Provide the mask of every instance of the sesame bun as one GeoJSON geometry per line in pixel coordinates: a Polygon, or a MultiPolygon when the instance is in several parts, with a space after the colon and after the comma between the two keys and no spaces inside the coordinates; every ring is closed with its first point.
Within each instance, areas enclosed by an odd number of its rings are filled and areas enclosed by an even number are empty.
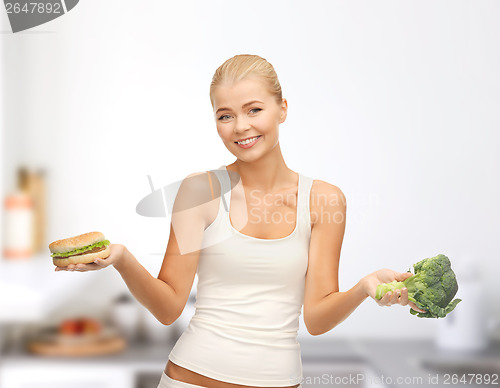
{"type": "Polygon", "coordinates": [[[90,232],[84,234],[52,242],[49,246],[51,253],[63,253],[67,252],[87,246],[104,240],[105,238],[103,233],[99,232],[90,232]]]}

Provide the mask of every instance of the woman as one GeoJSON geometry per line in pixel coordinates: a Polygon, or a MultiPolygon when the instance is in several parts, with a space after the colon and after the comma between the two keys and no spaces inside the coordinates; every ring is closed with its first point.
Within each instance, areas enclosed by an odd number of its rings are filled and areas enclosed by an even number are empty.
{"type": "MultiPolygon", "coordinates": [[[[382,269],[364,277],[348,291],[338,292],[338,266],[345,228],[346,202],[343,193],[337,186],[308,177],[287,168],[281,152],[278,133],[279,125],[286,120],[288,106],[273,66],[258,55],[237,55],[222,64],[215,73],[210,88],[210,97],[218,133],[226,147],[237,159],[231,164],[209,172],[189,175],[181,184],[174,206],[167,250],[158,278],[153,278],[148,272],[122,244],[111,244],[111,255],[92,264],[69,265],[68,270],[94,270],[113,265],[120,273],[133,295],[161,322],[169,326],[182,314],[197,272],[198,276],[196,311],[188,326],[171,351],[159,387],[206,387],[229,388],[262,387],[301,387],[302,369],[297,333],[302,305],[307,329],[312,335],[320,335],[330,330],[345,319],[369,296],[374,298],[377,284],[408,278],[411,274],[382,269]]],[[[382,306],[409,304],[413,309],[421,311],[408,300],[407,289],[388,294],[376,302],[382,306]]]]}

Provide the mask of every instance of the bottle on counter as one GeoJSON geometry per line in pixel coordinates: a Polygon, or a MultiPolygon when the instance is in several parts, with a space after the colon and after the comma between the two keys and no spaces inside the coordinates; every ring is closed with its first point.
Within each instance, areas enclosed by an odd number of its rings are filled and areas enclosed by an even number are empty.
{"type": "Polygon", "coordinates": [[[46,246],[46,206],[45,183],[45,171],[41,169],[35,171],[21,166],[17,171],[17,179],[15,191],[6,196],[4,200],[4,209],[5,213],[4,220],[4,236],[3,257],[7,259],[19,259],[28,258],[44,250],[46,246]]]}
{"type": "Polygon", "coordinates": [[[20,169],[18,173],[20,178],[19,182],[18,189],[4,198],[4,238],[3,257],[6,259],[25,259],[31,257],[33,253],[34,210],[34,205],[31,196],[23,188],[24,180],[26,173],[25,169],[20,169]]]}
{"type": "Polygon", "coordinates": [[[36,254],[46,250],[46,203],[45,180],[45,171],[42,169],[27,173],[25,178],[24,191],[26,191],[33,201],[33,224],[32,247],[32,252],[36,254]]]}

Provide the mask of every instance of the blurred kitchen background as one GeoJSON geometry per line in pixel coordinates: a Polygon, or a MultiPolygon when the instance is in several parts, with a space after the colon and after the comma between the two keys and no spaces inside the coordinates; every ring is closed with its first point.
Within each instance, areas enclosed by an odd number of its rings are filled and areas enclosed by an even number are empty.
{"type": "Polygon", "coordinates": [[[452,260],[463,301],[446,319],[419,319],[409,314],[407,307],[380,308],[373,300],[366,300],[350,317],[328,333],[313,338],[307,331],[301,318],[299,336],[303,352],[305,386],[433,386],[444,373],[476,373],[485,376],[500,371],[498,290],[500,222],[500,80],[499,3],[494,1],[386,2],[356,1],[256,1],[252,2],[202,1],[176,2],[83,1],[64,16],[32,29],[12,35],[6,13],[1,11],[0,60],[0,166],[1,220],[0,301],[0,388],[114,387],[156,388],[171,348],[193,314],[197,282],[181,318],[171,326],[164,326],[134,300],[115,268],[85,273],[55,272],[47,245],[55,240],[95,230],[102,231],[111,242],[124,244],[153,275],[157,276],[167,244],[170,218],[144,218],[135,212],[136,205],[150,190],[148,174],[158,189],[193,172],[217,168],[234,160],[217,135],[209,98],[209,86],[215,69],[234,54],[259,54],[274,65],[289,105],[288,117],[280,132],[280,143],[287,165],[297,172],[338,185],[347,197],[347,226],[341,255],[340,286],[343,292],[368,273],[386,267],[403,272],[418,260],[444,253],[452,260]],[[97,332],[101,342],[61,341],[61,334],[81,330],[90,338],[97,332]]]}

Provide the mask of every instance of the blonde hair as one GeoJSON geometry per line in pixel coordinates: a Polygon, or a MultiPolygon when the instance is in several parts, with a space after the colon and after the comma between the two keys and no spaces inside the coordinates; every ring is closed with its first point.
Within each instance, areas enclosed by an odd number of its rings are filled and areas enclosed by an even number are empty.
{"type": "Polygon", "coordinates": [[[234,56],[223,63],[215,72],[210,87],[210,99],[213,109],[214,105],[213,96],[215,88],[219,85],[223,83],[233,84],[245,78],[253,76],[261,77],[267,85],[270,93],[275,96],[277,102],[280,106],[282,102],[282,90],[276,73],[272,65],[265,59],[257,55],[243,54],[234,56]]]}

